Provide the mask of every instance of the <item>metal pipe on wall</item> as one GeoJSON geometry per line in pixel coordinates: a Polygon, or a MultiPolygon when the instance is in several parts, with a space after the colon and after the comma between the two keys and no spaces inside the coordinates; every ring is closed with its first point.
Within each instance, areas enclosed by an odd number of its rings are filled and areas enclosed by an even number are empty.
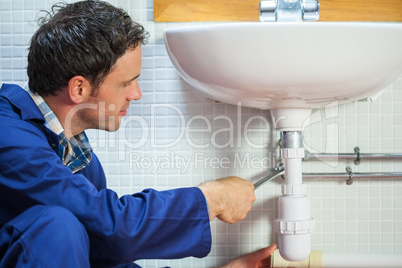
{"type": "MultiPolygon", "coordinates": [[[[354,179],[364,179],[362,178],[369,179],[402,179],[402,172],[394,172],[372,173],[352,173],[351,171],[348,173],[302,173],[303,179],[343,179],[347,180],[347,184],[352,184],[354,179]]],[[[255,189],[259,188],[261,186],[267,182],[285,174],[284,167],[281,166],[270,172],[270,174],[266,176],[254,183],[255,189]]]]}
{"type": "MultiPolygon", "coordinates": [[[[340,161],[338,160],[354,161],[354,165],[358,165],[364,160],[402,160],[402,154],[398,153],[391,153],[387,154],[379,153],[372,153],[362,154],[359,147],[354,147],[354,153],[343,153],[339,154],[329,153],[323,153],[313,154],[306,151],[304,161],[314,160],[327,161],[340,161]]],[[[304,173],[302,177],[307,179],[316,178],[330,178],[334,179],[339,178],[346,178],[348,186],[352,184],[354,179],[364,178],[373,179],[400,178],[402,178],[402,172],[391,172],[369,173],[353,173],[351,167],[347,165],[346,169],[346,173],[304,173]]]]}
{"type": "Polygon", "coordinates": [[[365,178],[371,179],[392,178],[402,178],[402,172],[386,172],[382,173],[354,173],[350,174],[346,173],[303,173],[303,178],[306,179],[326,178],[337,179],[346,179],[350,178],[351,175],[354,179],[365,178]]]}
{"type": "MultiPolygon", "coordinates": [[[[306,156],[304,159],[305,161],[314,160],[355,160],[357,157],[357,155],[352,153],[341,153],[337,154],[327,153],[310,153],[306,152],[306,156]]],[[[398,159],[402,159],[402,154],[386,154],[374,153],[370,154],[369,153],[365,154],[360,154],[360,158],[362,159],[373,160],[387,160],[398,159]]]]}
{"type": "Polygon", "coordinates": [[[398,160],[402,160],[402,153],[386,153],[388,154],[380,153],[361,153],[359,147],[354,147],[354,153],[336,153],[338,154],[332,153],[311,153],[307,151],[305,153],[304,161],[315,160],[337,161],[342,160],[354,160],[355,164],[359,165],[362,160],[398,160]]]}

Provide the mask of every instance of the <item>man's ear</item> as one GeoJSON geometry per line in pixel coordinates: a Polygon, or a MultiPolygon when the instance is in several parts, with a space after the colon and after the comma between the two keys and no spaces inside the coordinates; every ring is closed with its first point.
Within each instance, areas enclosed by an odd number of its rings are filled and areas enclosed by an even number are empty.
{"type": "Polygon", "coordinates": [[[86,79],[82,76],[76,76],[72,78],[71,78],[68,84],[68,91],[70,99],[73,103],[77,104],[85,102],[91,94],[92,90],[92,87],[88,80],[86,79]]]}

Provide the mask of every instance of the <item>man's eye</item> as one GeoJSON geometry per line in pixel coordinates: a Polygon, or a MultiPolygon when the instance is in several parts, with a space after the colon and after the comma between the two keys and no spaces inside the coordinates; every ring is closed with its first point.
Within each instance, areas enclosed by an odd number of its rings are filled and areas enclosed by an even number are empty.
{"type": "Polygon", "coordinates": [[[125,87],[127,87],[131,85],[133,81],[131,81],[122,85],[125,87]]]}

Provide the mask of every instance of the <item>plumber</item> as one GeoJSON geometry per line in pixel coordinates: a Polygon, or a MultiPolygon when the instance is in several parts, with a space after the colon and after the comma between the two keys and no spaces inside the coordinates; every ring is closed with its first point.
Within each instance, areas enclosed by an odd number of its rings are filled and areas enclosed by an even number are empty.
{"type": "MultiPolygon", "coordinates": [[[[211,237],[209,221],[216,217],[227,223],[235,223],[245,217],[255,199],[253,183],[237,177],[229,177],[207,182],[198,187],[194,187],[161,191],[147,189],[139,193],[118,197],[116,193],[106,187],[106,179],[99,160],[93,152],[84,131],[88,129],[117,130],[131,102],[142,98],[137,81],[141,68],[141,48],[148,37],[142,26],[132,21],[124,11],[104,2],[91,0],[56,6],[42,19],[41,26],[31,39],[28,56],[28,87],[23,89],[16,85],[4,84],[0,92],[0,267],[138,267],[133,261],[141,259],[173,259],[191,256],[204,258],[211,250],[211,237]]],[[[277,245],[271,246],[243,256],[230,262],[226,267],[261,267],[277,245]]]]}

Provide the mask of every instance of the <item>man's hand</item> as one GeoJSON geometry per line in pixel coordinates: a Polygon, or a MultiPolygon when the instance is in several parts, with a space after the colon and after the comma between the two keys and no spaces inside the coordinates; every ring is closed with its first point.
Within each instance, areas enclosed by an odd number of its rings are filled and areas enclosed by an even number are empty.
{"type": "Polygon", "coordinates": [[[228,177],[216,180],[207,182],[199,186],[205,197],[208,203],[210,220],[216,217],[222,221],[229,223],[234,223],[244,219],[251,208],[252,203],[256,200],[254,193],[254,185],[249,181],[236,177],[228,177]]]}
{"type": "Polygon", "coordinates": [[[270,246],[242,256],[236,259],[235,259],[222,267],[220,268],[266,268],[271,267],[271,259],[270,257],[273,252],[277,249],[277,245],[275,244],[270,245],[270,246]]]}

